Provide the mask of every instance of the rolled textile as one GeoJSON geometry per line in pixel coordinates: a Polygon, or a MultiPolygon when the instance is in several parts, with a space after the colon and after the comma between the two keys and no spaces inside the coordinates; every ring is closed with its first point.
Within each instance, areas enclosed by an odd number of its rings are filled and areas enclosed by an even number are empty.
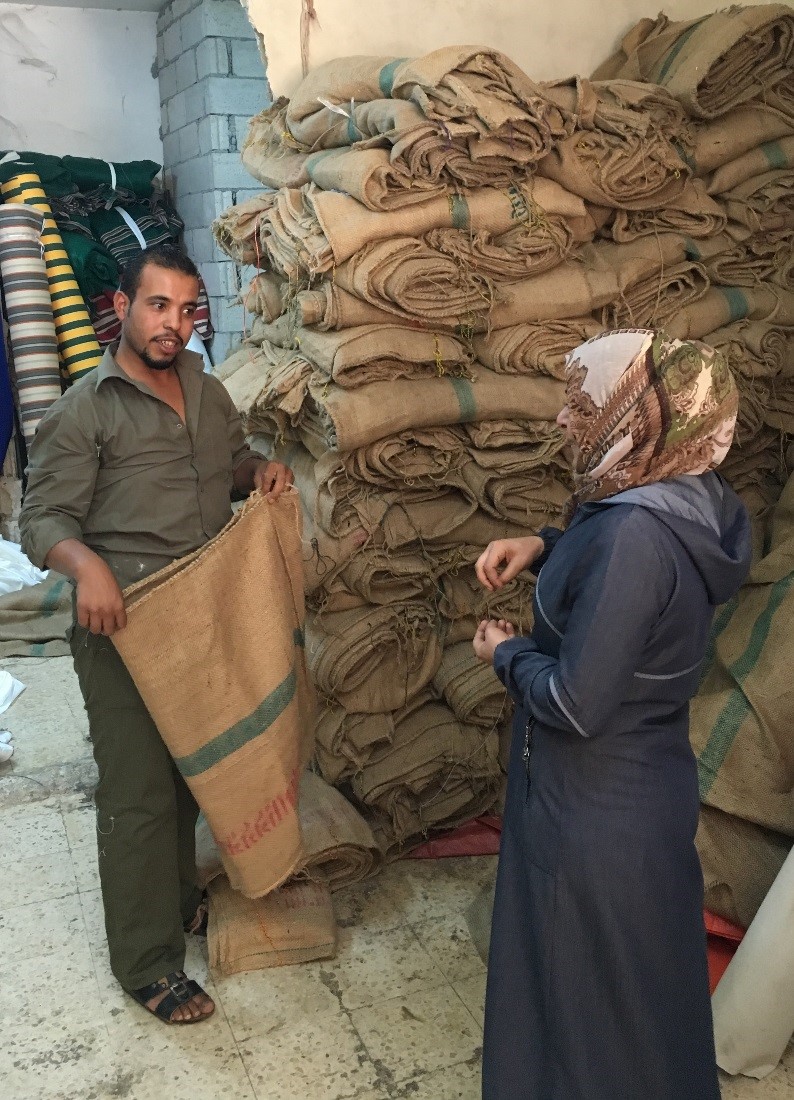
{"type": "Polygon", "coordinates": [[[685,261],[666,268],[638,281],[623,291],[619,300],[603,309],[601,317],[605,327],[664,327],[680,315],[681,311],[706,296],[710,286],[710,281],[705,266],[691,261],[685,261]]]}
{"type": "Polygon", "coordinates": [[[272,322],[282,315],[284,307],[284,300],[288,290],[287,284],[271,272],[263,272],[253,277],[247,289],[239,294],[245,310],[263,318],[265,322],[272,322]]]}
{"type": "Polygon", "coordinates": [[[147,199],[153,194],[153,179],[161,171],[161,165],[149,160],[143,160],[128,162],[109,162],[93,158],[74,157],[67,155],[62,158],[63,166],[81,191],[92,191],[103,186],[115,191],[122,189],[134,193],[139,199],[147,199]]]}
{"type": "MultiPolygon", "coordinates": [[[[537,530],[554,521],[560,516],[572,490],[555,475],[556,471],[551,463],[547,466],[540,465],[534,455],[529,462],[523,452],[517,452],[518,459],[513,470],[508,469],[508,456],[502,450],[495,452],[482,452],[464,467],[463,474],[481,509],[499,518],[537,530]]],[[[558,433],[554,433],[550,450],[554,453],[559,452],[561,443],[558,433]]]]}
{"type": "Polygon", "coordinates": [[[63,158],[47,154],[30,151],[23,151],[18,153],[10,153],[3,156],[1,162],[3,166],[0,172],[0,177],[4,181],[12,175],[22,173],[34,174],[38,176],[40,184],[48,199],[72,195],[77,190],[77,184],[64,164],[63,158]]]}
{"type": "Polygon", "coordinates": [[[400,604],[392,603],[320,616],[311,620],[307,632],[307,657],[314,682],[319,692],[343,705],[347,711],[374,713],[393,711],[403,706],[432,680],[441,659],[441,648],[434,611],[427,603],[400,604]]]}
{"type": "Polygon", "coordinates": [[[369,382],[450,375],[467,376],[472,355],[462,342],[447,333],[425,332],[393,324],[360,326],[329,332],[294,325],[289,317],[280,317],[276,322],[261,329],[261,336],[282,347],[294,347],[318,369],[344,388],[353,388],[369,382]]]}
{"type": "Polygon", "coordinates": [[[708,181],[708,192],[712,195],[719,195],[730,192],[735,188],[749,180],[773,170],[790,169],[794,167],[794,135],[788,135],[776,140],[762,143],[716,169],[708,181]]]}
{"type": "MultiPolygon", "coordinates": [[[[0,452],[4,457],[4,461],[14,432],[15,418],[14,396],[12,390],[6,346],[5,333],[5,319],[3,313],[3,304],[0,299],[0,331],[4,334],[0,342],[0,452]]],[[[2,272],[0,268],[0,282],[2,279],[2,272]]]]}
{"type": "Polygon", "coordinates": [[[62,234],[62,240],[81,292],[86,302],[108,288],[113,291],[117,289],[120,276],[119,268],[114,258],[102,244],[82,234],[64,230],[62,234]]]}
{"type": "Polygon", "coordinates": [[[325,882],[332,891],[347,887],[372,875],[380,866],[380,852],[369,826],[346,798],[311,770],[302,776],[299,794],[299,813],[307,856],[303,871],[309,878],[325,882]]]}
{"type": "Polygon", "coordinates": [[[281,96],[271,106],[250,119],[241,154],[242,163],[251,176],[269,188],[298,187],[308,182],[309,178],[304,167],[308,156],[286,132],[286,111],[289,101],[281,96]]]}
{"type": "MultiPolygon", "coordinates": [[[[465,640],[471,642],[479,622],[486,618],[505,619],[513,624],[519,633],[528,633],[532,625],[532,602],[535,578],[525,572],[496,592],[489,592],[483,588],[476,576],[474,565],[467,563],[444,574],[440,581],[443,596],[439,604],[439,612],[449,623],[445,638],[446,646],[465,640]]],[[[487,537],[480,547],[480,552],[488,541],[487,537]]],[[[524,525],[524,534],[529,533],[524,525]]],[[[540,522],[534,530],[542,526],[540,522]]]]}
{"type": "Polygon", "coordinates": [[[395,603],[402,604],[429,601],[435,594],[435,583],[428,559],[419,553],[404,552],[397,554],[378,548],[370,548],[365,552],[356,553],[338,574],[349,589],[370,604],[377,605],[395,603]]]}
{"type": "Polygon", "coordinates": [[[761,233],[786,228],[794,228],[794,167],[771,170],[750,178],[721,195],[729,218],[755,233],[761,233]]]}
{"type": "Polygon", "coordinates": [[[493,330],[486,334],[477,334],[473,339],[474,351],[479,362],[498,373],[517,374],[541,373],[565,381],[565,357],[574,348],[604,330],[602,323],[588,316],[566,320],[550,320],[540,324],[525,323],[493,330]]]}
{"type": "Polygon", "coordinates": [[[335,121],[333,109],[323,105],[323,99],[342,104],[375,100],[384,97],[409,100],[417,105],[426,118],[449,124],[453,122],[473,122],[483,138],[500,139],[519,165],[534,163],[544,155],[556,139],[564,135],[570,120],[545,96],[542,88],[530,80],[507,56],[483,47],[460,46],[441,48],[421,58],[361,57],[341,58],[317,67],[307,75],[294,93],[286,113],[286,125],[293,139],[310,146],[335,121]]]}
{"type": "Polygon", "coordinates": [[[789,135],[794,127],[794,118],[787,119],[770,107],[769,98],[772,90],[767,88],[763,101],[751,102],[733,109],[726,114],[712,121],[702,123],[694,129],[694,149],[686,155],[693,170],[700,176],[706,176],[722,166],[736,160],[762,144],[775,141],[789,135]]]}
{"type": "Polygon", "coordinates": [[[45,262],[59,355],[69,380],[74,381],[96,367],[101,359],[102,353],[93,330],[86,306],[81,295],[44,191],[36,174],[24,171],[14,174],[14,167],[13,163],[4,165],[0,192],[5,203],[27,205],[39,210],[44,216],[41,244],[45,262]]]}
{"type": "Polygon", "coordinates": [[[260,194],[239,204],[230,207],[218,216],[212,224],[213,237],[224,252],[237,262],[241,264],[261,266],[261,247],[259,241],[259,228],[262,216],[274,206],[278,196],[276,191],[260,192],[260,194]]]}
{"type": "Polygon", "coordinates": [[[184,226],[177,214],[160,203],[138,204],[99,210],[90,215],[90,224],[93,235],[100,239],[122,268],[141,250],[138,234],[146,241],[146,247],[176,241],[184,226]],[[122,214],[123,209],[137,227],[138,235],[134,232],[122,214]]]}
{"type": "Polygon", "coordinates": [[[727,223],[727,214],[721,205],[707,194],[705,184],[701,179],[690,180],[673,204],[662,209],[634,210],[617,210],[611,229],[612,237],[616,242],[627,243],[639,237],[673,232],[691,238],[711,238],[723,232],[727,223]]]}
{"type": "Polygon", "coordinates": [[[488,234],[470,234],[454,229],[432,231],[424,237],[425,242],[433,249],[455,259],[464,269],[472,267],[493,280],[514,281],[543,273],[556,267],[571,253],[574,242],[572,233],[565,219],[548,217],[539,225],[527,224],[517,227],[498,237],[492,237],[488,234]]]}
{"type": "Polygon", "coordinates": [[[444,648],[441,663],[433,681],[434,686],[462,723],[491,728],[502,718],[507,709],[507,698],[505,690],[492,668],[479,660],[474,653],[470,642],[461,642],[444,648]]]}
{"type": "Polygon", "coordinates": [[[552,180],[536,177],[527,181],[519,181],[504,188],[483,188],[424,198],[418,203],[384,212],[368,210],[348,195],[335,190],[324,191],[315,186],[304,188],[304,200],[318,223],[327,244],[315,258],[315,269],[321,271],[342,263],[368,244],[398,236],[420,237],[433,229],[457,228],[474,233],[485,232],[497,237],[520,224],[542,223],[547,216],[560,216],[567,220],[586,217],[586,206],[580,196],[574,196],[552,180]]]}
{"type": "Polygon", "coordinates": [[[766,4],[749,7],[734,7],[688,22],[673,22],[662,13],[655,20],[643,19],[625,36],[618,52],[594,72],[593,79],[622,77],[661,85],[683,103],[689,113],[702,118],[715,118],[754,98],[762,98],[767,90],[787,77],[794,51],[794,14],[786,4],[766,4]]]}
{"type": "Polygon", "coordinates": [[[310,394],[325,425],[328,442],[335,450],[348,451],[409,429],[467,423],[483,420],[520,418],[553,421],[564,404],[564,386],[557,380],[544,377],[520,377],[500,375],[476,364],[471,371],[471,379],[446,377],[415,381],[373,382],[349,391],[324,381],[320,384],[313,380],[310,384],[310,394]]]}
{"type": "Polygon", "coordinates": [[[40,210],[26,205],[10,204],[0,206],[0,273],[2,279],[22,431],[27,443],[32,442],[37,426],[51,404],[61,396],[61,388],[57,339],[46,264],[42,254],[42,236],[44,232],[45,216],[40,210]]]}
{"type": "Polygon", "coordinates": [[[491,809],[498,796],[502,779],[498,756],[498,738],[496,734],[484,734],[480,728],[461,724],[448,706],[430,701],[426,694],[415,699],[401,715],[396,715],[392,742],[373,751],[364,769],[351,778],[350,786],[380,845],[386,859],[393,859],[425,837],[435,827],[451,828],[491,809]]]}
{"type": "Polygon", "coordinates": [[[462,268],[453,260],[415,238],[403,237],[375,243],[364,248],[335,270],[334,281],[336,285],[366,302],[407,322],[421,321],[423,326],[449,330],[483,324],[493,300],[492,282],[472,269],[462,268]]]}
{"type": "Polygon", "coordinates": [[[353,148],[313,153],[306,162],[306,172],[311,182],[323,190],[338,190],[354,198],[372,211],[389,211],[422,202],[435,193],[441,192],[445,182],[439,173],[436,178],[412,175],[404,161],[392,157],[388,150],[377,148],[353,148]]]}
{"type": "Polygon", "coordinates": [[[720,328],[709,334],[706,341],[711,347],[718,348],[725,356],[733,373],[741,373],[752,379],[760,377],[773,378],[781,373],[789,357],[792,337],[786,331],[767,322],[742,320],[720,328]]]}
{"type": "MultiPolygon", "coordinates": [[[[510,284],[499,285],[497,289],[498,297],[488,317],[490,328],[499,329],[521,324],[580,317],[612,302],[620,294],[616,272],[604,262],[589,260],[585,262],[567,261],[549,272],[510,284]]],[[[476,331],[485,331],[485,326],[479,326],[476,331]]]]}
{"type": "Polygon", "coordinates": [[[451,475],[457,475],[466,461],[467,439],[463,429],[433,426],[425,429],[412,429],[340,455],[331,454],[318,464],[318,476],[324,477],[334,470],[354,480],[389,489],[399,486],[409,496],[416,491],[451,484],[461,484],[458,478],[448,481],[451,475]]]}
{"type": "Polygon", "coordinates": [[[330,784],[337,784],[355,774],[365,767],[374,747],[388,744],[393,736],[394,721],[392,712],[370,714],[353,713],[327,699],[321,707],[315,733],[316,761],[323,778],[330,784]]]}
{"type": "Polygon", "coordinates": [[[557,181],[568,190],[599,206],[630,210],[674,205],[684,190],[691,171],[672,143],[659,134],[652,133],[646,138],[635,137],[627,138],[609,134],[599,130],[582,130],[557,145],[539,164],[537,170],[540,175],[557,181]]]}
{"type": "Polygon", "coordinates": [[[0,658],[15,656],[31,657],[68,656],[70,652],[68,639],[73,625],[73,586],[69,579],[49,569],[46,579],[36,584],[26,585],[21,590],[0,596],[0,658]]]}
{"type": "Polygon", "coordinates": [[[704,260],[704,266],[713,282],[724,285],[753,287],[765,282],[773,282],[790,291],[794,289],[794,228],[752,235],[743,242],[733,243],[730,248],[704,260]]]}
{"type": "Polygon", "coordinates": [[[576,76],[568,79],[543,83],[544,92],[568,114],[575,117],[577,129],[598,131],[629,139],[638,137],[645,138],[656,132],[669,140],[691,144],[687,115],[681,104],[662,87],[645,82],[621,79],[595,81],[576,76]]]}
{"type": "Polygon", "coordinates": [[[296,807],[299,779],[312,754],[313,694],[305,664],[300,512],[297,492],[289,491],[271,505],[258,493],[247,501],[220,534],[199,550],[126,590],[127,626],[113,638],[178,768],[191,789],[217,841],[231,884],[251,898],[273,890],[302,865],[305,855],[296,807]],[[190,652],[171,643],[175,632],[191,638],[190,652]],[[259,644],[263,623],[267,624],[268,644],[264,653],[259,644]],[[226,583],[231,570],[238,581],[233,587],[226,583]],[[188,673],[197,666],[203,671],[199,679],[188,673]]]}

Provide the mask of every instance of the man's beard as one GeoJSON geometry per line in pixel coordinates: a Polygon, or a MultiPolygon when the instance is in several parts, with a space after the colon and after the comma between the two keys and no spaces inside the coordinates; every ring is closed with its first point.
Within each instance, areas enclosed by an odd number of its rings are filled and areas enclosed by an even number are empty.
{"type": "Polygon", "coordinates": [[[176,352],[173,357],[167,360],[159,360],[154,358],[144,349],[139,350],[135,349],[140,359],[152,370],[160,372],[168,370],[172,367],[178,356],[179,352],[176,352]]]}

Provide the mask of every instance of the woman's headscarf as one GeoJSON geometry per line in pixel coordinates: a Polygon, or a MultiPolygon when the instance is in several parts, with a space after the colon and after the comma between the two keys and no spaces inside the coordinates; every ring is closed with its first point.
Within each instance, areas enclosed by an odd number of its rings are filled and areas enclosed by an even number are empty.
{"type": "Polygon", "coordinates": [[[581,502],[605,499],[624,490],[685,474],[700,474],[717,467],[727,454],[732,441],[738,406],[738,392],[723,355],[698,341],[684,342],[651,330],[630,329],[609,331],[587,341],[572,351],[566,359],[567,395],[570,412],[570,434],[578,449],[573,470],[575,487],[570,512],[581,502]]]}

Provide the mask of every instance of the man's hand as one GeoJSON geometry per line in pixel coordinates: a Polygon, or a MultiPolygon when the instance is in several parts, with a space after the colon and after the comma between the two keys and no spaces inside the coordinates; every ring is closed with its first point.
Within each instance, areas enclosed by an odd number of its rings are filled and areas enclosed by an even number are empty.
{"type": "Polygon", "coordinates": [[[294,484],[294,474],[290,468],[281,463],[251,456],[237,467],[234,474],[234,485],[238,492],[247,494],[255,489],[261,491],[270,503],[275,502],[287,486],[294,484]]]}
{"type": "Polygon", "coordinates": [[[94,560],[88,560],[81,565],[75,577],[77,584],[76,597],[77,617],[78,623],[92,633],[110,636],[126,626],[126,615],[122,593],[118,583],[106,563],[97,556],[93,555],[94,560]]]}
{"type": "Polygon", "coordinates": [[[498,540],[489,544],[476,562],[476,574],[481,584],[490,591],[498,590],[512,580],[524,569],[535,561],[544,551],[544,541],[536,535],[519,538],[498,540]]]}
{"type": "Polygon", "coordinates": [[[473,641],[473,646],[475,654],[483,663],[492,664],[495,649],[500,643],[516,636],[514,626],[505,620],[483,620],[479,625],[473,641]]]}

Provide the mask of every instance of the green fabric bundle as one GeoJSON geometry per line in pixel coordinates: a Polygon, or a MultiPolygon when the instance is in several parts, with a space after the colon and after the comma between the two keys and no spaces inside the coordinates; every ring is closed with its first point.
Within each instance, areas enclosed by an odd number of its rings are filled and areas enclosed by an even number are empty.
{"type": "Polygon", "coordinates": [[[63,243],[71,264],[82,295],[86,301],[107,289],[115,290],[118,286],[120,275],[119,267],[113,256],[104,245],[80,233],[69,231],[62,231],[63,243]]]}
{"type": "Polygon", "coordinates": [[[140,199],[149,198],[153,191],[152,181],[159,172],[161,165],[149,160],[112,163],[112,170],[109,162],[93,158],[74,157],[66,155],[62,159],[63,165],[80,191],[89,192],[101,187],[105,187],[112,191],[121,190],[132,192],[140,199]]]}
{"type": "MultiPolygon", "coordinates": [[[[122,269],[141,249],[140,242],[120,212],[121,208],[116,207],[93,212],[90,216],[91,234],[108,249],[118,264],[122,269]]],[[[136,224],[148,248],[161,243],[178,240],[183,224],[174,211],[161,204],[140,203],[122,207],[136,224]]]]}
{"type": "Polygon", "coordinates": [[[47,196],[58,196],[72,194],[77,188],[61,158],[45,154],[25,151],[18,153],[16,158],[3,161],[2,158],[8,154],[0,151],[0,183],[6,183],[22,171],[35,172],[47,196]]]}

